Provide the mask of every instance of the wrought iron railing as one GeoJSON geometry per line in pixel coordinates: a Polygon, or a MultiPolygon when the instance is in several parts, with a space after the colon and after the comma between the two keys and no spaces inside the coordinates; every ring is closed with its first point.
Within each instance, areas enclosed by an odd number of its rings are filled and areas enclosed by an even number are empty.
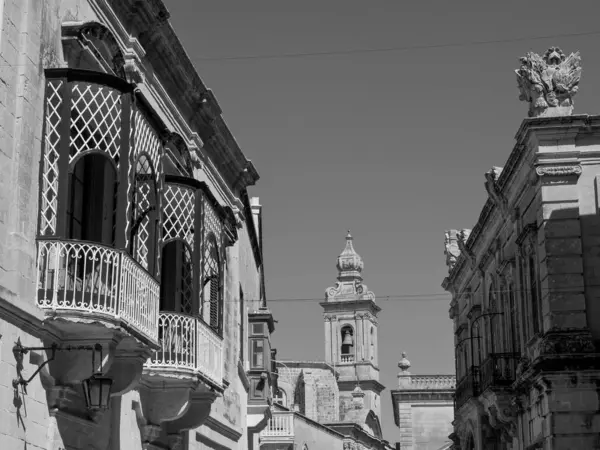
{"type": "Polygon", "coordinates": [[[479,393],[479,368],[473,365],[468,372],[457,384],[455,392],[455,408],[458,409],[463,405],[471,398],[477,396],[479,393]]]}
{"type": "Polygon", "coordinates": [[[481,366],[481,392],[488,388],[501,387],[505,387],[509,386],[515,381],[517,364],[520,355],[516,353],[490,353],[481,366]]]}
{"type": "Polygon", "coordinates": [[[47,310],[58,310],[100,314],[121,321],[155,342],[158,338],[159,283],[124,251],[94,243],[82,241],[38,239],[37,278],[39,308],[47,310]]]}
{"type": "Polygon", "coordinates": [[[220,386],[223,378],[222,339],[204,322],[200,318],[173,312],[160,312],[158,324],[159,332],[159,348],[147,362],[146,367],[156,369],[161,369],[169,371],[188,371],[204,377],[220,386]]]}
{"type": "Polygon", "coordinates": [[[267,426],[260,434],[260,438],[291,439],[294,437],[294,412],[282,411],[278,412],[274,411],[270,420],[267,426]]]}

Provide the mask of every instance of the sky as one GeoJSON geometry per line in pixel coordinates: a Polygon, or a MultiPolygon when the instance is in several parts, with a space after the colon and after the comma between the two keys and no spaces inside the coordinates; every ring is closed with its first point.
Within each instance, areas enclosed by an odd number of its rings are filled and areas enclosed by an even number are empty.
{"type": "Polygon", "coordinates": [[[503,166],[514,145],[514,137],[527,112],[527,104],[519,101],[515,73],[519,58],[529,51],[541,54],[550,46],[560,46],[566,54],[581,50],[583,74],[575,105],[575,113],[599,113],[600,82],[600,1],[539,1],[423,0],[415,1],[301,0],[221,0],[217,1],[163,0],[171,13],[171,22],[206,85],[214,91],[226,121],[247,157],[252,160],[261,177],[248,194],[260,197],[264,216],[264,255],[267,299],[277,322],[273,340],[280,360],[324,360],[324,324],[320,303],[326,289],[337,281],[336,258],[344,248],[346,230],[351,229],[355,248],[365,261],[364,282],[378,297],[403,296],[403,300],[379,300],[379,358],[382,383],[387,386],[381,401],[384,438],[392,442],[399,441],[399,430],[394,424],[390,391],[397,386],[398,361],[405,350],[414,374],[454,373],[453,332],[448,313],[450,298],[440,286],[447,273],[444,254],[444,230],[473,227],[485,202],[484,173],[493,166],[503,166]],[[356,50],[412,46],[409,50],[312,56],[227,59],[222,58],[356,50]],[[562,35],[595,32],[599,33],[585,36],[562,35]],[[464,44],[443,47],[439,44],[464,44]]]}

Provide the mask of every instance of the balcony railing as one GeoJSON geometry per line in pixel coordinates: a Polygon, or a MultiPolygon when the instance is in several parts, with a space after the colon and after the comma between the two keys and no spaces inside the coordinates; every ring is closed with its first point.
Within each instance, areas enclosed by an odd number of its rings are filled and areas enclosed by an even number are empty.
{"type": "Polygon", "coordinates": [[[478,395],[479,391],[479,368],[474,366],[468,371],[468,372],[457,384],[455,394],[455,406],[457,410],[471,398],[478,395]]]}
{"type": "Polygon", "coordinates": [[[272,416],[267,426],[260,434],[261,439],[270,440],[292,440],[294,437],[294,412],[283,411],[281,412],[273,412],[272,416]]]}
{"type": "Polygon", "coordinates": [[[146,364],[146,367],[168,371],[187,371],[204,377],[221,387],[223,378],[222,339],[204,322],[199,318],[183,314],[171,312],[160,312],[158,322],[159,348],[146,364]]]}
{"type": "Polygon", "coordinates": [[[123,251],[94,243],[71,240],[56,240],[38,239],[37,278],[39,308],[46,310],[91,313],[107,316],[107,318],[120,321],[154,341],[158,340],[159,284],[147,271],[123,251]]]}
{"type": "Polygon", "coordinates": [[[481,366],[481,389],[482,393],[486,388],[505,387],[509,386],[515,381],[517,362],[518,364],[519,354],[513,353],[491,353],[481,366]]]}
{"type": "Polygon", "coordinates": [[[346,355],[341,355],[341,362],[343,363],[347,363],[354,362],[354,356],[353,354],[350,354],[346,355]]]}

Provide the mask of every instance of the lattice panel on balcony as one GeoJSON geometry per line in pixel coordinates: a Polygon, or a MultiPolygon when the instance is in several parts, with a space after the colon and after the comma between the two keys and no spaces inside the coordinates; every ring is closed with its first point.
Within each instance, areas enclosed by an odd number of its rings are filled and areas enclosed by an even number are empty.
{"type": "Polygon", "coordinates": [[[139,110],[136,110],[134,114],[135,127],[135,133],[133,138],[134,142],[134,157],[137,159],[140,154],[144,153],[148,154],[156,175],[158,177],[162,170],[161,158],[162,152],[162,147],[161,142],[156,133],[152,128],[147,120],[139,110]]]}
{"type": "Polygon", "coordinates": [[[150,231],[150,207],[155,206],[155,188],[154,175],[151,168],[149,158],[145,155],[141,155],[135,165],[136,177],[135,175],[134,223],[137,228],[134,231],[134,257],[144,268],[148,269],[149,265],[150,231]]]}
{"type": "Polygon", "coordinates": [[[108,153],[119,167],[119,160],[121,125],[121,93],[115,89],[90,83],[79,82],[72,83],[71,104],[70,149],[70,157],[69,162],[71,162],[82,152],[93,149],[99,149],[108,153]]]}
{"type": "Polygon", "coordinates": [[[213,206],[206,197],[203,198],[204,214],[204,221],[205,239],[210,233],[214,234],[218,241],[220,241],[221,234],[222,228],[222,224],[221,220],[218,216],[213,206]]]}
{"type": "Polygon", "coordinates": [[[220,272],[219,269],[218,248],[214,236],[211,236],[205,240],[204,247],[203,284],[203,291],[202,298],[204,299],[203,310],[208,309],[208,315],[204,314],[205,319],[208,318],[210,326],[217,330],[219,326],[220,295],[219,276],[220,272]]]}
{"type": "Polygon", "coordinates": [[[182,283],[181,290],[182,288],[181,307],[183,312],[190,315],[194,313],[193,302],[193,271],[192,256],[188,247],[184,245],[182,276],[182,283]]]}
{"type": "Polygon", "coordinates": [[[56,234],[57,206],[58,184],[58,173],[59,143],[60,139],[59,128],[61,121],[60,108],[62,104],[61,88],[63,84],[63,80],[50,80],[47,84],[46,116],[42,176],[40,215],[40,235],[56,234]]]}
{"type": "Polygon", "coordinates": [[[180,238],[184,240],[193,248],[194,238],[193,228],[195,213],[194,205],[195,201],[194,191],[178,185],[168,184],[165,190],[163,214],[164,212],[163,229],[163,239],[167,240],[175,238],[180,238]]]}

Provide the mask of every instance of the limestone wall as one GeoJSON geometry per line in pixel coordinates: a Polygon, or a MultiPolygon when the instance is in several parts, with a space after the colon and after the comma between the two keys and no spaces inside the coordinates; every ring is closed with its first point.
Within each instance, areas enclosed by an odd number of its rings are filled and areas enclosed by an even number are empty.
{"type": "Polygon", "coordinates": [[[443,444],[451,442],[448,437],[453,431],[452,423],[454,416],[453,405],[425,404],[413,404],[411,407],[411,417],[413,444],[413,450],[438,450],[443,444]]]}
{"type": "Polygon", "coordinates": [[[320,422],[334,422],[339,420],[339,392],[335,377],[330,369],[319,367],[319,362],[312,365],[309,361],[300,365],[293,362],[284,362],[278,367],[280,389],[285,390],[288,401],[287,408],[296,409],[301,413],[313,420],[320,422]]]}
{"type": "Polygon", "coordinates": [[[300,416],[296,415],[294,419],[294,431],[295,435],[294,440],[294,448],[301,450],[314,450],[324,449],[331,450],[343,450],[343,437],[308,421],[303,420],[300,416]]]}

